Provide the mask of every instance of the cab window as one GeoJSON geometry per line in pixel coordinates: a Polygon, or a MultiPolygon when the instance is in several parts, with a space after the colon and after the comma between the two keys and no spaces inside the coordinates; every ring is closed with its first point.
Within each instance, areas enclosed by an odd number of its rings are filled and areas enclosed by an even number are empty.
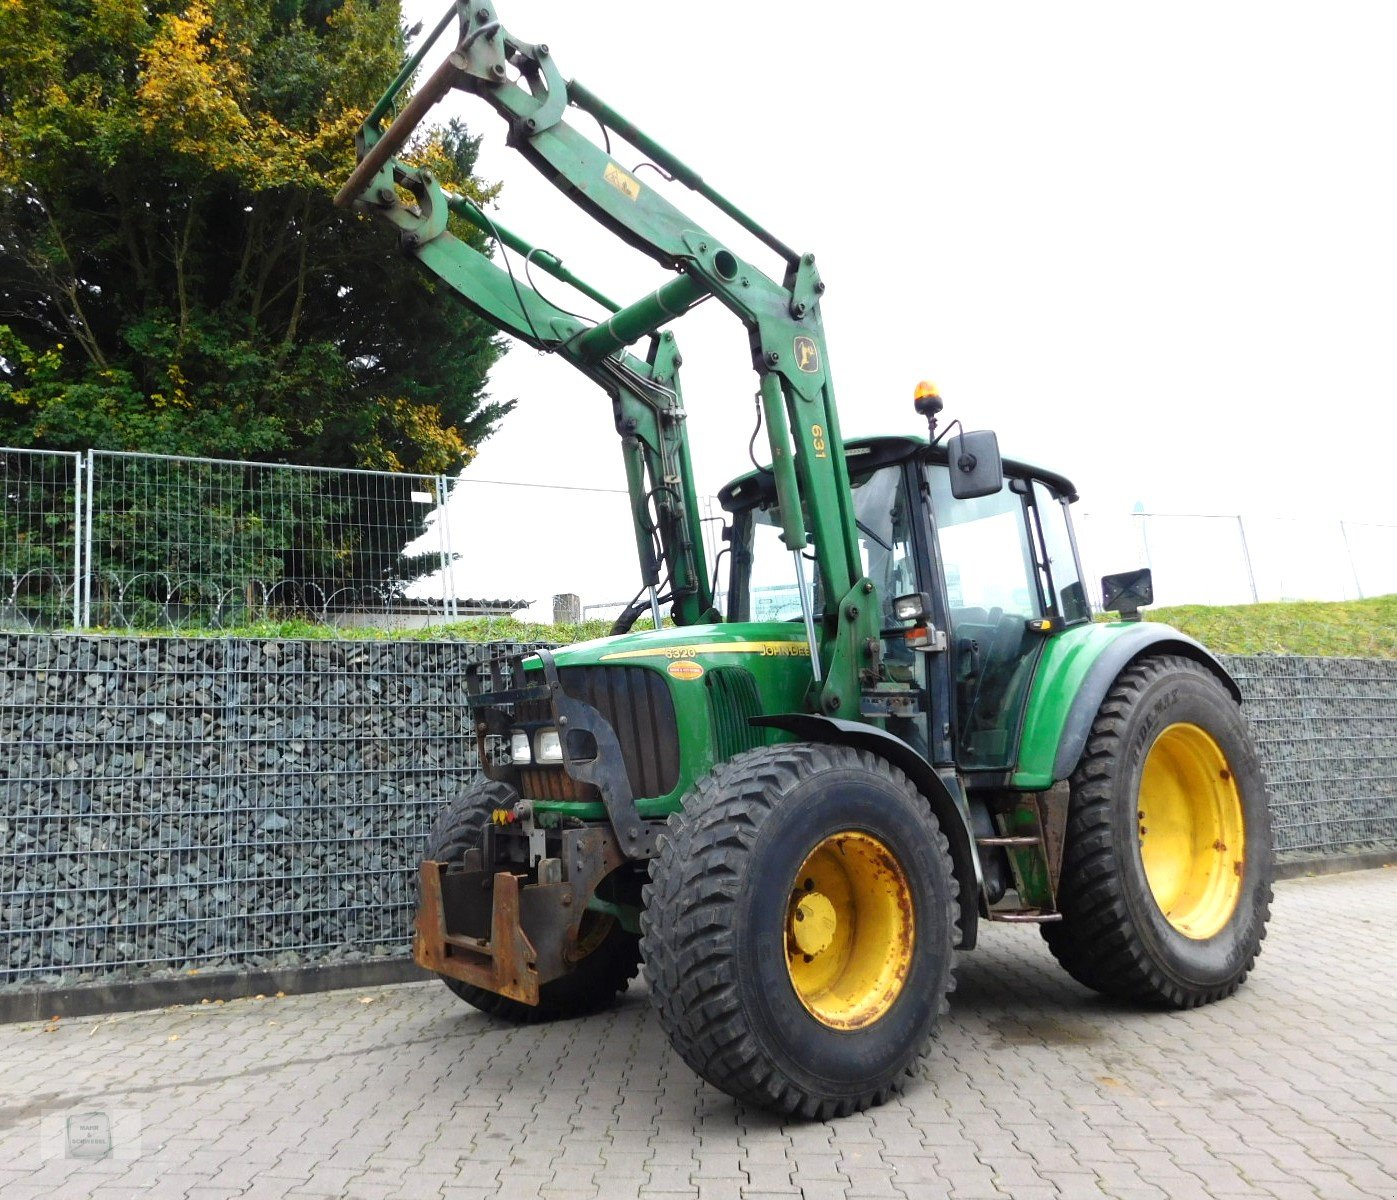
{"type": "MultiPolygon", "coordinates": [[[[902,465],[893,464],[852,480],[862,571],[877,584],[883,608],[883,629],[902,629],[891,613],[894,597],[918,590],[907,496],[902,465]]],[[[745,586],[733,586],[730,620],[781,621],[800,619],[802,614],[792,556],[781,538],[780,510],[773,502],[736,515],[734,525],[734,571],[743,573],[745,586]],[[739,565],[746,561],[745,572],[739,565]]],[[[812,546],[806,551],[817,611],[822,604],[822,585],[812,546]]]]}
{"type": "Polygon", "coordinates": [[[1033,488],[1035,505],[1041,530],[1044,555],[1049,581],[1045,588],[1058,619],[1066,625],[1091,619],[1071,536],[1066,501],[1057,497],[1042,481],[1034,481],[1033,488]]]}
{"type": "Polygon", "coordinates": [[[928,473],[939,554],[947,593],[959,763],[968,768],[1000,768],[1013,764],[1019,725],[1041,637],[1027,623],[1044,616],[1037,558],[1031,537],[1023,482],[1010,481],[994,495],[966,500],[952,497],[948,470],[933,466],[928,473]]]}

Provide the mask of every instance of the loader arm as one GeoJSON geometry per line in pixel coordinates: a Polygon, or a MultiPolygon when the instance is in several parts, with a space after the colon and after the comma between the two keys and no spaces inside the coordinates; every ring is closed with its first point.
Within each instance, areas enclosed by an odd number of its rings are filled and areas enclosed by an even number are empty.
{"type": "Polygon", "coordinates": [[[802,571],[801,555],[812,542],[823,585],[821,607],[807,622],[816,676],[808,706],[827,713],[857,714],[861,686],[871,681],[877,667],[880,599],[864,572],[820,313],[821,282],[812,255],[797,254],[704,183],[700,176],[578,83],[565,81],[546,46],[523,42],[502,27],[489,0],[478,0],[449,10],[372,111],[356,139],[361,161],[335,200],[384,217],[402,230],[402,245],[487,320],[531,345],[559,354],[610,394],[623,447],[638,549],[647,584],[657,584],[662,566],[669,574],[677,623],[715,619],[701,540],[673,335],[662,327],[711,295],[743,322],[758,383],[786,544],[802,571]],[[509,143],[587,213],[620,238],[676,274],[671,281],[634,303],[620,307],[566,271],[558,260],[503,229],[465,198],[448,197],[430,173],[395,158],[429,110],[453,89],[479,96],[507,120],[509,143]],[[736,221],[783,260],[780,283],[738,255],[565,120],[571,107],[582,111],[660,168],[736,221]],[[610,310],[611,316],[595,326],[565,312],[446,229],[450,210],[610,310]],[[457,46],[385,129],[382,123],[395,99],[454,16],[457,46]],[[642,361],[626,348],[649,337],[650,350],[642,361]]]}

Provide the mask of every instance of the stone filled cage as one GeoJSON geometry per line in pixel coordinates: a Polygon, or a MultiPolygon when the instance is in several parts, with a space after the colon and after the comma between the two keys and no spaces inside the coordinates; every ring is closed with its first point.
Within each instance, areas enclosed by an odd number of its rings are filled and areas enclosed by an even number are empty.
{"type": "MultiPolygon", "coordinates": [[[[416,867],[425,831],[442,805],[478,777],[475,741],[463,700],[467,665],[509,658],[532,647],[514,643],[164,638],[21,633],[0,635],[0,733],[8,750],[0,764],[0,988],[130,979],[194,969],[279,967],[407,955],[416,867]]],[[[1397,661],[1233,656],[1226,662],[1240,682],[1272,792],[1277,845],[1282,857],[1309,858],[1397,848],[1397,661]]]]}

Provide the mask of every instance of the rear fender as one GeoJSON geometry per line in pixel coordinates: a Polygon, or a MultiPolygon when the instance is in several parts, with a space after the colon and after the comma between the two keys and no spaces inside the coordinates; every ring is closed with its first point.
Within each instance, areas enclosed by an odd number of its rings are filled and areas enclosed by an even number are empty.
{"type": "Polygon", "coordinates": [[[750,724],[784,730],[805,741],[844,745],[872,753],[902,770],[927,800],[948,841],[959,890],[961,949],[972,949],[976,943],[982,885],[981,872],[968,810],[963,799],[958,799],[929,762],[904,740],[871,725],[812,714],[783,714],[751,718],[750,724]]]}
{"type": "Polygon", "coordinates": [[[1139,658],[1156,654],[1173,654],[1191,658],[1217,676],[1239,704],[1241,691],[1221,662],[1197,641],[1164,624],[1149,622],[1115,623],[1083,625],[1055,637],[1045,647],[1034,680],[1027,708],[1018,767],[1010,782],[1015,788],[1040,791],[1070,777],[1080,759],[1100,706],[1119,675],[1139,658]]]}

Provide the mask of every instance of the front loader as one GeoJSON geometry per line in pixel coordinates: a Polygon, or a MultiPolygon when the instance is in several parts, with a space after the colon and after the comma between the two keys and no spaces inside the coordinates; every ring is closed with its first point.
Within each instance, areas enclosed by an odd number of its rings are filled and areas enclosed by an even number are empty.
{"type": "Polygon", "coordinates": [[[1206,649],[1167,626],[1139,621],[1148,573],[1107,577],[1107,604],[1121,620],[1091,619],[1068,512],[1076,491],[1062,475],[1001,457],[993,433],[937,434],[940,398],[928,384],[917,391],[928,433],[845,441],[840,430],[820,309],[825,286],[812,255],[796,252],[707,185],[696,172],[558,68],[548,47],[515,38],[481,0],[448,11],[369,116],[358,137],[359,165],[336,199],[397,227],[403,249],[483,317],[533,347],[560,355],[608,394],[629,492],[642,589],[611,637],[479,668],[467,681],[484,778],[445,808],[426,839],[413,953],[472,1006],[517,1023],[592,1012],[616,1000],[644,962],[653,1002],[674,1048],[702,1077],[741,1100],[818,1119],[867,1108],[906,1086],[948,1002],[956,950],[975,947],[981,921],[1039,925],[1053,954],[1076,979],[1106,995],[1184,1008],[1231,995],[1249,972],[1265,932],[1273,876],[1267,796],[1234,681],[1206,649]],[[599,223],[670,273],[653,293],[620,305],[399,154],[431,107],[453,90],[479,97],[507,121],[509,143],[599,223]],[[704,556],[673,322],[710,297],[746,329],[769,462],[723,488],[725,580],[704,556]],[[777,266],[771,274],[700,225],[617,156],[622,146],[735,221],[777,266]],[[553,304],[508,266],[508,249],[584,295],[605,313],[593,323],[553,304]],[[431,44],[455,22],[455,48],[388,125],[383,123],[431,44]],[[462,221],[498,244],[499,262],[457,237],[462,221]],[[628,628],[648,608],[654,629],[628,628]]]}

